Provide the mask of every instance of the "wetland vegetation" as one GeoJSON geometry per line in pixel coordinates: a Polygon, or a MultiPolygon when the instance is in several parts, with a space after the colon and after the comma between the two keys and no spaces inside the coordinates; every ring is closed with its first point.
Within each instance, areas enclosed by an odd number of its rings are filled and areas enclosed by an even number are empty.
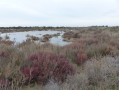
{"type": "Polygon", "coordinates": [[[1,27],[0,30],[1,34],[0,43],[0,90],[118,90],[119,88],[119,27],[97,26],[90,27],[1,27]],[[37,32],[46,32],[47,33],[42,34],[37,32]],[[20,32],[23,38],[26,38],[21,40],[20,32]],[[47,38],[47,40],[43,40],[43,38],[47,38]],[[31,32],[33,33],[31,34],[26,32],[31,32]],[[40,35],[43,36],[41,39],[40,35]],[[43,42],[40,41],[42,38],[43,42]],[[37,33],[35,35],[33,32],[37,33]],[[16,38],[16,40],[13,39],[16,38]]]}

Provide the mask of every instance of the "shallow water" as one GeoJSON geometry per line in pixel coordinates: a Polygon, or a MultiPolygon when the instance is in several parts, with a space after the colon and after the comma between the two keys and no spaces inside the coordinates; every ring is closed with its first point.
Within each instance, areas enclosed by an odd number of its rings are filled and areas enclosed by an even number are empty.
{"type": "Polygon", "coordinates": [[[43,37],[43,35],[47,34],[51,34],[49,35],[60,33],[60,36],[56,37],[52,37],[49,42],[53,44],[63,46],[69,44],[69,42],[63,41],[63,40],[62,36],[64,32],[62,31],[52,31],[48,30],[50,31],[34,31],[20,32],[15,32],[5,33],[1,33],[1,36],[4,40],[6,35],[10,37],[8,38],[12,41],[15,41],[17,43],[22,43],[24,41],[28,38],[27,35],[34,36],[41,38],[43,37]]]}

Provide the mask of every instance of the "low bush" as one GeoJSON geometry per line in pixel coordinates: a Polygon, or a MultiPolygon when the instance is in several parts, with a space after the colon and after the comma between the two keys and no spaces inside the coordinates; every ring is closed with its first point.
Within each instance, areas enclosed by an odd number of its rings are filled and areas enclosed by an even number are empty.
{"type": "Polygon", "coordinates": [[[88,61],[88,57],[86,53],[84,52],[79,52],[79,54],[78,52],[75,60],[76,64],[80,65],[81,64],[85,62],[87,59],[88,61]]]}
{"type": "Polygon", "coordinates": [[[96,45],[92,45],[88,47],[87,47],[86,51],[89,59],[90,58],[94,57],[98,58],[103,56],[112,55],[113,47],[107,44],[103,43],[102,44],[96,45]]]}
{"type": "Polygon", "coordinates": [[[110,41],[110,43],[109,44],[114,47],[118,49],[119,49],[119,42],[117,41],[110,41]]]}
{"type": "Polygon", "coordinates": [[[21,71],[24,77],[25,81],[26,84],[31,83],[41,83],[45,84],[48,80],[52,78],[53,79],[56,81],[60,81],[62,82],[66,80],[64,79],[66,79],[68,75],[70,75],[74,74],[74,70],[72,66],[69,63],[67,59],[63,56],[59,56],[52,53],[40,52],[39,53],[35,53],[30,55],[28,58],[27,64],[22,67],[21,66],[21,71]]]}
{"type": "Polygon", "coordinates": [[[2,40],[1,39],[0,44],[10,45],[14,45],[14,42],[9,40],[2,40]]]}
{"type": "Polygon", "coordinates": [[[2,90],[7,88],[10,84],[10,83],[7,79],[1,78],[0,79],[0,90],[2,89],[2,90]]]}
{"type": "Polygon", "coordinates": [[[61,54],[65,55],[70,61],[78,65],[79,65],[83,64],[87,59],[88,61],[88,56],[86,51],[85,53],[85,44],[79,43],[75,43],[73,44],[69,44],[71,45],[64,46],[61,52],[63,52],[61,54]]]}

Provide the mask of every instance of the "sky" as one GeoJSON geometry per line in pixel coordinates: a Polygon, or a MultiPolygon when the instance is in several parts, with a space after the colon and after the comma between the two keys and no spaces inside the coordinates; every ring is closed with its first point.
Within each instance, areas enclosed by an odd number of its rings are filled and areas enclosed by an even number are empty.
{"type": "Polygon", "coordinates": [[[105,25],[114,26],[119,25],[119,0],[0,0],[0,27],[5,26],[92,26],[99,25],[97,26],[105,25]]]}

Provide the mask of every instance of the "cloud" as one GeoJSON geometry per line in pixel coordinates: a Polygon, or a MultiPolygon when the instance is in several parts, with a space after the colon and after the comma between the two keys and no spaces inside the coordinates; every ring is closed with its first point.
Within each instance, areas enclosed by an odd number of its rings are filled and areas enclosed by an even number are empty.
{"type": "Polygon", "coordinates": [[[36,25],[43,26],[79,26],[98,25],[118,25],[119,21],[119,4],[118,0],[0,0],[0,26],[21,26],[19,25],[26,26],[38,26],[36,25]]]}

